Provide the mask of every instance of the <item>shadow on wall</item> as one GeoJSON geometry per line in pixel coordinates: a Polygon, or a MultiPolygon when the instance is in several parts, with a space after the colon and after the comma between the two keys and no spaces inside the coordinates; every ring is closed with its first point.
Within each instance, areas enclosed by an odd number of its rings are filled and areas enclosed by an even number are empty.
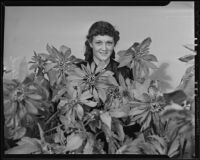
{"type": "Polygon", "coordinates": [[[150,76],[150,79],[157,80],[159,80],[161,84],[161,90],[162,92],[166,92],[168,89],[172,89],[172,85],[171,87],[170,82],[172,80],[170,75],[168,75],[166,71],[168,66],[170,65],[167,63],[162,63],[158,69],[153,72],[150,76]]]}

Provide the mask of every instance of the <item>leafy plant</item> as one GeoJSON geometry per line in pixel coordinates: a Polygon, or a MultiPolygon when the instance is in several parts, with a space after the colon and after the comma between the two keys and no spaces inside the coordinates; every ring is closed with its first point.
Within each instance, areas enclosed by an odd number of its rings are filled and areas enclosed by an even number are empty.
{"type": "Polygon", "coordinates": [[[132,69],[133,75],[136,79],[135,80],[140,82],[147,78],[149,74],[149,68],[153,69],[157,69],[157,66],[153,63],[151,62],[156,62],[158,61],[156,57],[152,54],[149,54],[149,47],[152,41],[150,37],[148,37],[140,43],[136,42],[128,49],[126,50],[119,51],[118,54],[120,56],[119,60],[120,64],[118,67],[128,66],[128,67],[132,69]]]}
{"type": "Polygon", "coordinates": [[[22,121],[27,119],[28,118],[30,122],[32,120],[34,115],[38,115],[39,111],[43,111],[45,110],[45,106],[43,102],[44,101],[45,101],[47,96],[44,93],[42,89],[37,84],[33,83],[24,84],[23,82],[21,83],[16,80],[13,80],[9,81],[4,81],[4,108],[5,122],[5,126],[8,127],[8,132],[7,136],[9,137],[13,137],[13,139],[18,139],[22,137],[26,132],[26,121],[24,126],[22,121]]]}
{"type": "Polygon", "coordinates": [[[71,85],[76,85],[81,86],[82,90],[90,90],[90,93],[93,94],[94,98],[97,100],[100,98],[104,103],[106,99],[106,95],[105,90],[110,85],[116,85],[117,83],[113,76],[111,75],[115,74],[110,71],[102,70],[98,68],[95,71],[95,64],[96,63],[92,62],[91,67],[88,62],[87,65],[88,66],[81,65],[82,69],[78,68],[73,69],[75,70],[66,78],[70,81],[72,81],[71,85]]]}
{"type": "MultiPolygon", "coordinates": [[[[147,38],[140,43],[134,43],[129,49],[118,52],[120,59],[120,63],[119,67],[128,66],[132,71],[134,76],[134,80],[126,79],[119,73],[119,84],[115,79],[112,71],[106,71],[103,63],[96,67],[94,63],[78,66],[77,63],[82,61],[71,54],[71,49],[62,45],[59,50],[52,46],[46,45],[47,53],[35,53],[30,62],[31,65],[29,69],[33,72],[22,81],[14,79],[10,80],[4,79],[3,83],[4,103],[4,136],[6,145],[5,154],[147,154],[168,155],[169,157],[190,158],[194,155],[194,87],[194,65],[190,66],[183,77],[179,86],[172,93],[162,93],[160,89],[160,85],[159,81],[150,79],[149,76],[150,69],[157,69],[156,65],[153,63],[158,61],[155,55],[149,54],[149,47],[151,43],[151,38],[147,38]],[[140,130],[127,133],[126,127],[133,127],[139,124],[140,130]]],[[[181,61],[188,62],[194,60],[194,54],[180,58],[181,61]]]]}

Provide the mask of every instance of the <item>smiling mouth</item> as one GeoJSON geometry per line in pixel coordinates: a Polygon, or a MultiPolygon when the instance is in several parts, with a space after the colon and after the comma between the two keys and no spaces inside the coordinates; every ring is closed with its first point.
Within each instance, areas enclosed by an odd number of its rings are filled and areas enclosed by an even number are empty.
{"type": "Polygon", "coordinates": [[[109,53],[107,52],[100,52],[101,55],[107,55],[109,53]]]}

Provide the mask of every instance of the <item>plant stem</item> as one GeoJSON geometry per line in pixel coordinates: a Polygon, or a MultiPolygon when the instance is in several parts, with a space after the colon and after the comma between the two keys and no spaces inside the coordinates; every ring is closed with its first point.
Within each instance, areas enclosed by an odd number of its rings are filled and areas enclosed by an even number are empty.
{"type": "Polygon", "coordinates": [[[45,122],[45,126],[46,125],[56,116],[59,111],[58,110],[45,122]]]}
{"type": "Polygon", "coordinates": [[[53,128],[51,128],[51,129],[44,132],[44,134],[45,134],[57,128],[58,127],[60,127],[64,125],[62,124],[61,124],[53,128]]]}

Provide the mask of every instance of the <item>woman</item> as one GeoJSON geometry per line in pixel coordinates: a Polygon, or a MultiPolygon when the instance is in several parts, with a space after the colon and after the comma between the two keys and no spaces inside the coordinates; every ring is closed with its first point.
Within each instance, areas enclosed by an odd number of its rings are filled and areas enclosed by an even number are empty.
{"type": "Polygon", "coordinates": [[[98,21],[93,24],[90,28],[88,32],[87,39],[85,42],[85,52],[84,57],[85,55],[85,61],[78,64],[79,68],[82,64],[86,65],[88,61],[90,65],[94,60],[96,66],[102,63],[106,66],[105,69],[108,70],[112,71],[114,74],[115,79],[119,82],[118,78],[120,72],[124,78],[128,78],[133,79],[132,73],[130,69],[129,68],[125,66],[125,67],[118,68],[119,63],[114,60],[115,58],[115,53],[114,49],[117,43],[120,38],[119,36],[119,32],[109,23],[105,21],[98,21]]]}
{"type": "MultiPolygon", "coordinates": [[[[121,74],[124,78],[124,79],[129,78],[133,80],[133,78],[132,71],[127,67],[126,66],[118,68],[119,64],[118,62],[114,60],[115,58],[115,53],[114,49],[117,43],[120,38],[119,36],[119,32],[109,23],[104,21],[98,21],[93,24],[90,28],[86,37],[85,46],[85,55],[84,53],[85,59],[86,60],[77,64],[81,69],[81,64],[85,65],[86,67],[87,63],[92,64],[90,63],[95,62],[96,67],[101,63],[102,63],[106,66],[105,69],[113,72],[114,76],[118,83],[119,83],[119,76],[120,72],[121,74]]],[[[124,126],[124,130],[125,134],[133,138],[135,137],[134,132],[138,132],[140,130],[140,126],[136,125],[131,125],[133,126],[124,126]]],[[[102,138],[103,138],[102,134],[98,135],[102,138]]]]}

